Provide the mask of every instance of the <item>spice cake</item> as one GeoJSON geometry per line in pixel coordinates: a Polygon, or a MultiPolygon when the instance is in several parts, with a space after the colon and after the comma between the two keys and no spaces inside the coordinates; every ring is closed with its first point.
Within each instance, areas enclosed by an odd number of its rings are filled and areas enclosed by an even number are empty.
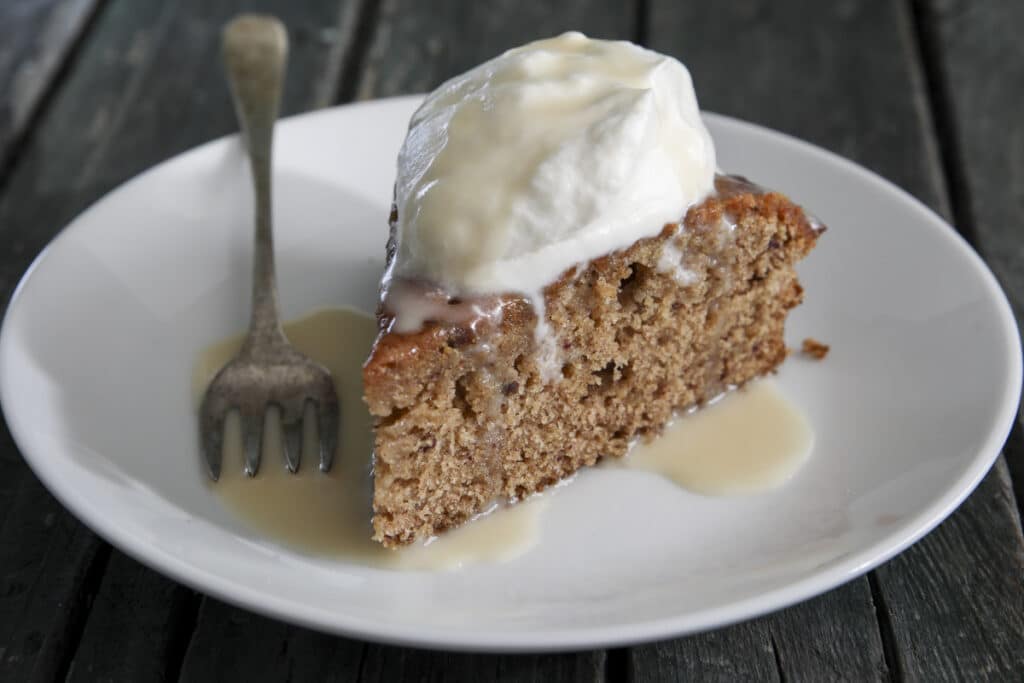
{"type": "Polygon", "coordinates": [[[713,145],[700,119],[688,74],[679,62],[626,43],[597,41],[572,33],[517,48],[441,86],[414,115],[401,155],[379,316],[380,333],[364,369],[364,397],[375,420],[373,537],[389,548],[425,539],[463,523],[501,503],[521,500],[606,457],[624,456],[633,440],[656,435],[676,413],[688,410],[777,367],[787,356],[783,333],[787,312],[802,300],[795,264],[812,249],[822,228],[789,199],[736,176],[717,175],[713,145]]]}

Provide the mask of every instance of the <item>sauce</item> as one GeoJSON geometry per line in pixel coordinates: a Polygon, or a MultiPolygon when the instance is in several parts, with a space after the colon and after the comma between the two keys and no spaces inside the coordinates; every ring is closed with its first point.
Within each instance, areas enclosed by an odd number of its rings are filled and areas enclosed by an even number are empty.
{"type": "MultiPolygon", "coordinates": [[[[361,369],[377,331],[374,318],[348,308],[319,311],[284,325],[289,340],[301,351],[326,366],[333,375],[340,399],[341,415],[338,453],[330,473],[320,473],[315,455],[315,429],[308,419],[299,473],[287,472],[280,446],[280,427],[276,419],[268,419],[259,471],[251,478],[244,475],[239,419],[233,413],[226,427],[221,480],[209,484],[227,508],[271,539],[305,552],[376,566],[406,569],[454,569],[469,563],[505,561],[522,554],[535,544],[539,535],[541,513],[548,501],[538,497],[514,506],[497,509],[426,544],[390,551],[371,539],[372,485],[370,470],[372,447],[372,420],[362,400],[361,369]]],[[[214,374],[237,352],[243,337],[238,336],[210,346],[201,354],[194,370],[193,384],[196,406],[214,374]]]]}
{"type": "Polygon", "coordinates": [[[755,493],[779,487],[792,477],[809,456],[813,445],[813,432],[805,416],[783,396],[771,381],[761,379],[730,393],[710,405],[673,421],[660,436],[648,443],[639,443],[621,460],[609,459],[609,466],[645,470],[660,474],[691,491],[707,495],[730,495],[755,493]]]}

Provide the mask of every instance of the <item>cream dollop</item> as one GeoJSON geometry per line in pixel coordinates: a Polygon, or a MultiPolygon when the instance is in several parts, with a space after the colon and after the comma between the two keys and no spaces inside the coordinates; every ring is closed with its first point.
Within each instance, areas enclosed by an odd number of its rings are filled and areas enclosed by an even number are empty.
{"type": "Polygon", "coordinates": [[[702,121],[689,72],[679,61],[628,43],[589,39],[581,33],[572,32],[516,48],[448,81],[431,93],[413,116],[399,158],[395,194],[398,218],[395,235],[397,250],[392,275],[428,280],[453,293],[536,293],[574,265],[624,247],[641,238],[658,234],[665,223],[679,221],[689,206],[702,200],[713,188],[716,160],[712,140],[702,121]]]}

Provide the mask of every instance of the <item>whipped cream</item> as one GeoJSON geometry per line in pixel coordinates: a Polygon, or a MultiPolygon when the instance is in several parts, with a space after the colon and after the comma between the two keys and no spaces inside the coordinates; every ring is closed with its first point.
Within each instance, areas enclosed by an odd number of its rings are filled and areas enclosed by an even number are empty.
{"type": "Polygon", "coordinates": [[[702,200],[713,189],[716,161],[712,140],[701,119],[690,75],[681,62],[629,43],[597,40],[572,32],[515,48],[447,82],[431,93],[413,116],[399,158],[395,195],[397,218],[394,235],[397,251],[390,276],[431,281],[451,294],[524,293],[537,303],[540,290],[569,268],[659,233],[664,224],[680,220],[689,206],[702,200]]]}

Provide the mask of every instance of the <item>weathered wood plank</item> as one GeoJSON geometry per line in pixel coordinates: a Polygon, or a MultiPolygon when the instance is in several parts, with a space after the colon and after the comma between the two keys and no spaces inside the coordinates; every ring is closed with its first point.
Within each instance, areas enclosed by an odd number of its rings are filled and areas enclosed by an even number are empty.
{"type": "Polygon", "coordinates": [[[21,135],[52,85],[64,61],[98,5],[100,0],[20,0],[0,4],[0,169],[4,168],[8,154],[21,135]]]}
{"type": "Polygon", "coordinates": [[[106,560],[106,548],[92,534],[69,515],[29,474],[16,478],[17,488],[0,533],[0,678],[5,681],[45,681],[59,678],[66,669],[106,560]]]}
{"type": "Polygon", "coordinates": [[[441,681],[454,683],[462,681],[469,683],[493,681],[528,681],[540,683],[551,681],[595,682],[604,680],[605,656],[604,651],[543,655],[511,655],[507,656],[430,652],[406,648],[369,645],[364,656],[359,680],[368,683],[387,683],[391,681],[441,681]]]}
{"type": "Polygon", "coordinates": [[[149,570],[117,551],[113,551],[89,614],[87,623],[66,677],[67,681],[89,683],[100,681],[171,681],[180,663],[189,637],[199,597],[186,588],[149,570]]]}
{"type": "Polygon", "coordinates": [[[702,108],[766,125],[818,144],[880,173],[933,206],[944,207],[941,172],[925,110],[923,84],[909,64],[914,49],[898,4],[857,0],[829,3],[800,0],[781,2],[766,0],[737,3],[679,3],[668,0],[652,0],[649,33],[652,48],[679,57],[690,69],[702,108]]]}
{"type": "Polygon", "coordinates": [[[880,681],[888,678],[870,590],[865,580],[856,580],[804,604],[754,620],[701,635],[638,646],[632,649],[628,668],[636,682],[677,680],[724,681],[744,680],[829,681],[880,681]]]}
{"type": "Polygon", "coordinates": [[[282,109],[284,115],[330,104],[337,96],[339,64],[354,28],[356,1],[324,0],[298,4],[279,0],[170,3],[111,1],[96,22],[94,44],[82,50],[67,81],[32,137],[0,204],[0,236],[8,250],[0,258],[0,301],[6,304],[7,296],[35,254],[72,217],[112,187],[157,162],[207,140],[235,130],[234,116],[225,92],[216,39],[223,21],[242,10],[274,12],[289,26],[291,42],[290,62],[282,109]]]}
{"type": "Polygon", "coordinates": [[[181,669],[180,680],[189,682],[238,680],[252,683],[286,681],[356,681],[359,674],[364,647],[361,642],[326,635],[292,626],[231,607],[207,597],[203,602],[195,631],[181,669]]]}
{"type": "Polygon", "coordinates": [[[813,600],[762,618],[765,628],[769,631],[777,665],[785,681],[874,681],[889,680],[890,673],[884,657],[884,649],[875,614],[875,606],[867,580],[858,579],[813,600]]]}
{"type": "MultiPolygon", "coordinates": [[[[162,3],[158,0],[111,0],[96,18],[86,41],[27,139],[0,198],[0,299],[5,305],[13,286],[36,253],[76,213],[119,182],[166,157],[234,129],[231,105],[218,64],[218,40],[221,23],[240,10],[270,11],[282,17],[291,30],[291,77],[286,88],[284,110],[293,113],[333,101],[342,59],[354,23],[354,3],[328,0],[298,4],[283,0],[162,3]]],[[[108,548],[64,511],[31,474],[17,454],[5,428],[0,444],[0,503],[5,513],[0,539],[0,680],[32,680],[64,675],[84,628],[78,660],[86,667],[125,681],[145,651],[174,652],[174,629],[161,632],[154,624],[178,624],[183,601],[191,598],[126,558],[115,575],[100,583],[108,548]],[[108,646],[123,641],[123,629],[140,632],[131,654],[108,646]],[[86,620],[91,600],[98,587],[102,608],[86,620]],[[125,586],[140,592],[138,603],[122,599],[125,586]]]]}
{"type": "Polygon", "coordinates": [[[569,30],[579,30],[595,37],[633,39],[638,31],[636,2],[610,2],[606,0],[579,0],[522,2],[518,0],[500,0],[468,3],[457,0],[444,0],[427,4],[413,0],[381,0],[377,26],[356,95],[362,99],[429,91],[444,81],[507,49],[535,39],[547,37],[569,30]]]}
{"type": "Polygon", "coordinates": [[[958,0],[915,0],[926,55],[932,62],[936,104],[942,109],[943,145],[951,172],[951,191],[960,204],[957,217],[970,222],[976,245],[1003,285],[1020,320],[1024,318],[1024,126],[1024,103],[1020,94],[1024,78],[1024,47],[1018,34],[1024,23],[1024,4],[1013,0],[992,0],[981,3],[958,0]]]}
{"type": "Polygon", "coordinates": [[[761,622],[753,621],[714,631],[699,636],[665,641],[631,648],[628,664],[630,679],[638,683],[683,680],[730,683],[734,681],[781,681],[770,632],[761,622]]]}
{"type": "MultiPolygon", "coordinates": [[[[356,0],[319,0],[297,3],[280,0],[203,2],[192,0],[180,4],[164,5],[159,22],[133,34],[129,58],[137,60],[139,68],[123,83],[118,99],[95,115],[87,129],[95,141],[80,172],[79,187],[95,196],[165,158],[203,142],[238,130],[220,64],[220,31],[225,22],[240,11],[267,12],[277,15],[289,29],[290,45],[288,71],[282,101],[282,116],[328,105],[336,98],[341,61],[354,27],[356,0]]],[[[110,12],[136,12],[134,4],[116,0],[110,12]]]]}
{"type": "Polygon", "coordinates": [[[1024,547],[1019,528],[1013,524],[1014,506],[1005,465],[1000,461],[960,510],[920,542],[877,570],[879,588],[891,621],[899,674],[910,681],[1019,680],[1024,668],[1024,547]]]}

